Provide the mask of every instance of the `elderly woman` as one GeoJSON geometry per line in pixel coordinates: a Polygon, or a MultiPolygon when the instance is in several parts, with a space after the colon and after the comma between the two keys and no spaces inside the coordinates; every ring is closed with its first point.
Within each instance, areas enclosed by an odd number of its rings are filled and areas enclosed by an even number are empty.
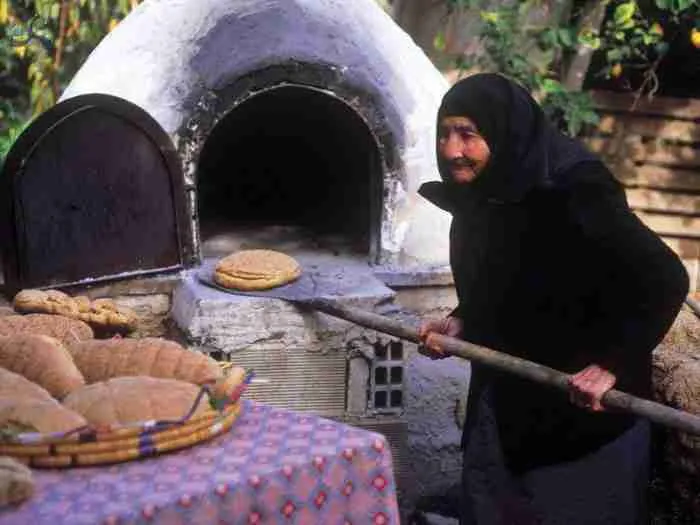
{"type": "Polygon", "coordinates": [[[538,105],[524,89],[500,75],[478,74],[456,83],[444,97],[438,116],[438,163],[442,181],[423,184],[420,194],[453,215],[450,237],[451,262],[459,303],[447,319],[426,321],[420,329],[427,351],[433,357],[443,357],[431,334],[446,334],[544,364],[571,374],[569,397],[513,376],[499,374],[474,364],[463,441],[464,455],[462,524],[645,524],[645,493],[648,480],[649,424],[626,414],[605,411],[599,400],[612,386],[640,396],[649,396],[651,352],[669,329],[688,291],[688,277],[677,256],[629,210],[622,186],[593,154],[549,125],[538,105]]]}

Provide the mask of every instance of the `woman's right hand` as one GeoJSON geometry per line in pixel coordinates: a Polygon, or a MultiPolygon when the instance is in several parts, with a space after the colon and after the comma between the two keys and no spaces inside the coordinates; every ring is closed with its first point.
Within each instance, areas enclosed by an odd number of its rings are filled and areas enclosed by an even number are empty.
{"type": "Polygon", "coordinates": [[[443,335],[458,338],[462,335],[463,325],[461,319],[449,316],[442,319],[433,319],[423,322],[420,327],[418,335],[422,343],[418,348],[420,353],[432,359],[442,359],[448,356],[444,352],[433,336],[435,334],[443,335]]]}

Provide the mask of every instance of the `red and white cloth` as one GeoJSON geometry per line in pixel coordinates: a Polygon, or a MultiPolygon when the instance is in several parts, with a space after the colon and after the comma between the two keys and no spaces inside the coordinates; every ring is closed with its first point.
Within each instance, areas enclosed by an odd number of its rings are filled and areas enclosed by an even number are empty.
{"type": "Polygon", "coordinates": [[[391,456],[387,440],[381,435],[318,417],[288,411],[245,400],[242,414],[229,432],[210,441],[182,451],[158,457],[110,466],[54,470],[35,470],[36,492],[30,499],[18,507],[0,511],[0,524],[104,524],[237,525],[247,524],[352,525],[367,524],[386,525],[399,523],[391,456]]]}

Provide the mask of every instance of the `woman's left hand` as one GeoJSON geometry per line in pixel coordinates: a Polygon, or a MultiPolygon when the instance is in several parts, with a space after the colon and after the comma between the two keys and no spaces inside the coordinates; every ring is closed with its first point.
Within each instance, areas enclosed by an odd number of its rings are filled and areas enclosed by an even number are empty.
{"type": "Polygon", "coordinates": [[[570,390],[570,399],[573,404],[591,411],[601,411],[606,410],[601,403],[602,396],[609,390],[612,389],[616,381],[616,376],[598,365],[592,364],[577,373],[570,376],[569,380],[570,390]]]}

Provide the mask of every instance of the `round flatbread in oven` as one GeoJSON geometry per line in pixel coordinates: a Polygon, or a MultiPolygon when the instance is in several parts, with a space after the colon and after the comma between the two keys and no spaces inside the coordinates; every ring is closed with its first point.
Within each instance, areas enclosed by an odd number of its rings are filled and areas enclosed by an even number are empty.
{"type": "Polygon", "coordinates": [[[246,291],[265,290],[280,286],[296,280],[302,273],[301,267],[295,259],[283,253],[271,250],[259,249],[239,251],[221,259],[216,266],[214,273],[214,279],[216,283],[226,288],[246,291]]]}

